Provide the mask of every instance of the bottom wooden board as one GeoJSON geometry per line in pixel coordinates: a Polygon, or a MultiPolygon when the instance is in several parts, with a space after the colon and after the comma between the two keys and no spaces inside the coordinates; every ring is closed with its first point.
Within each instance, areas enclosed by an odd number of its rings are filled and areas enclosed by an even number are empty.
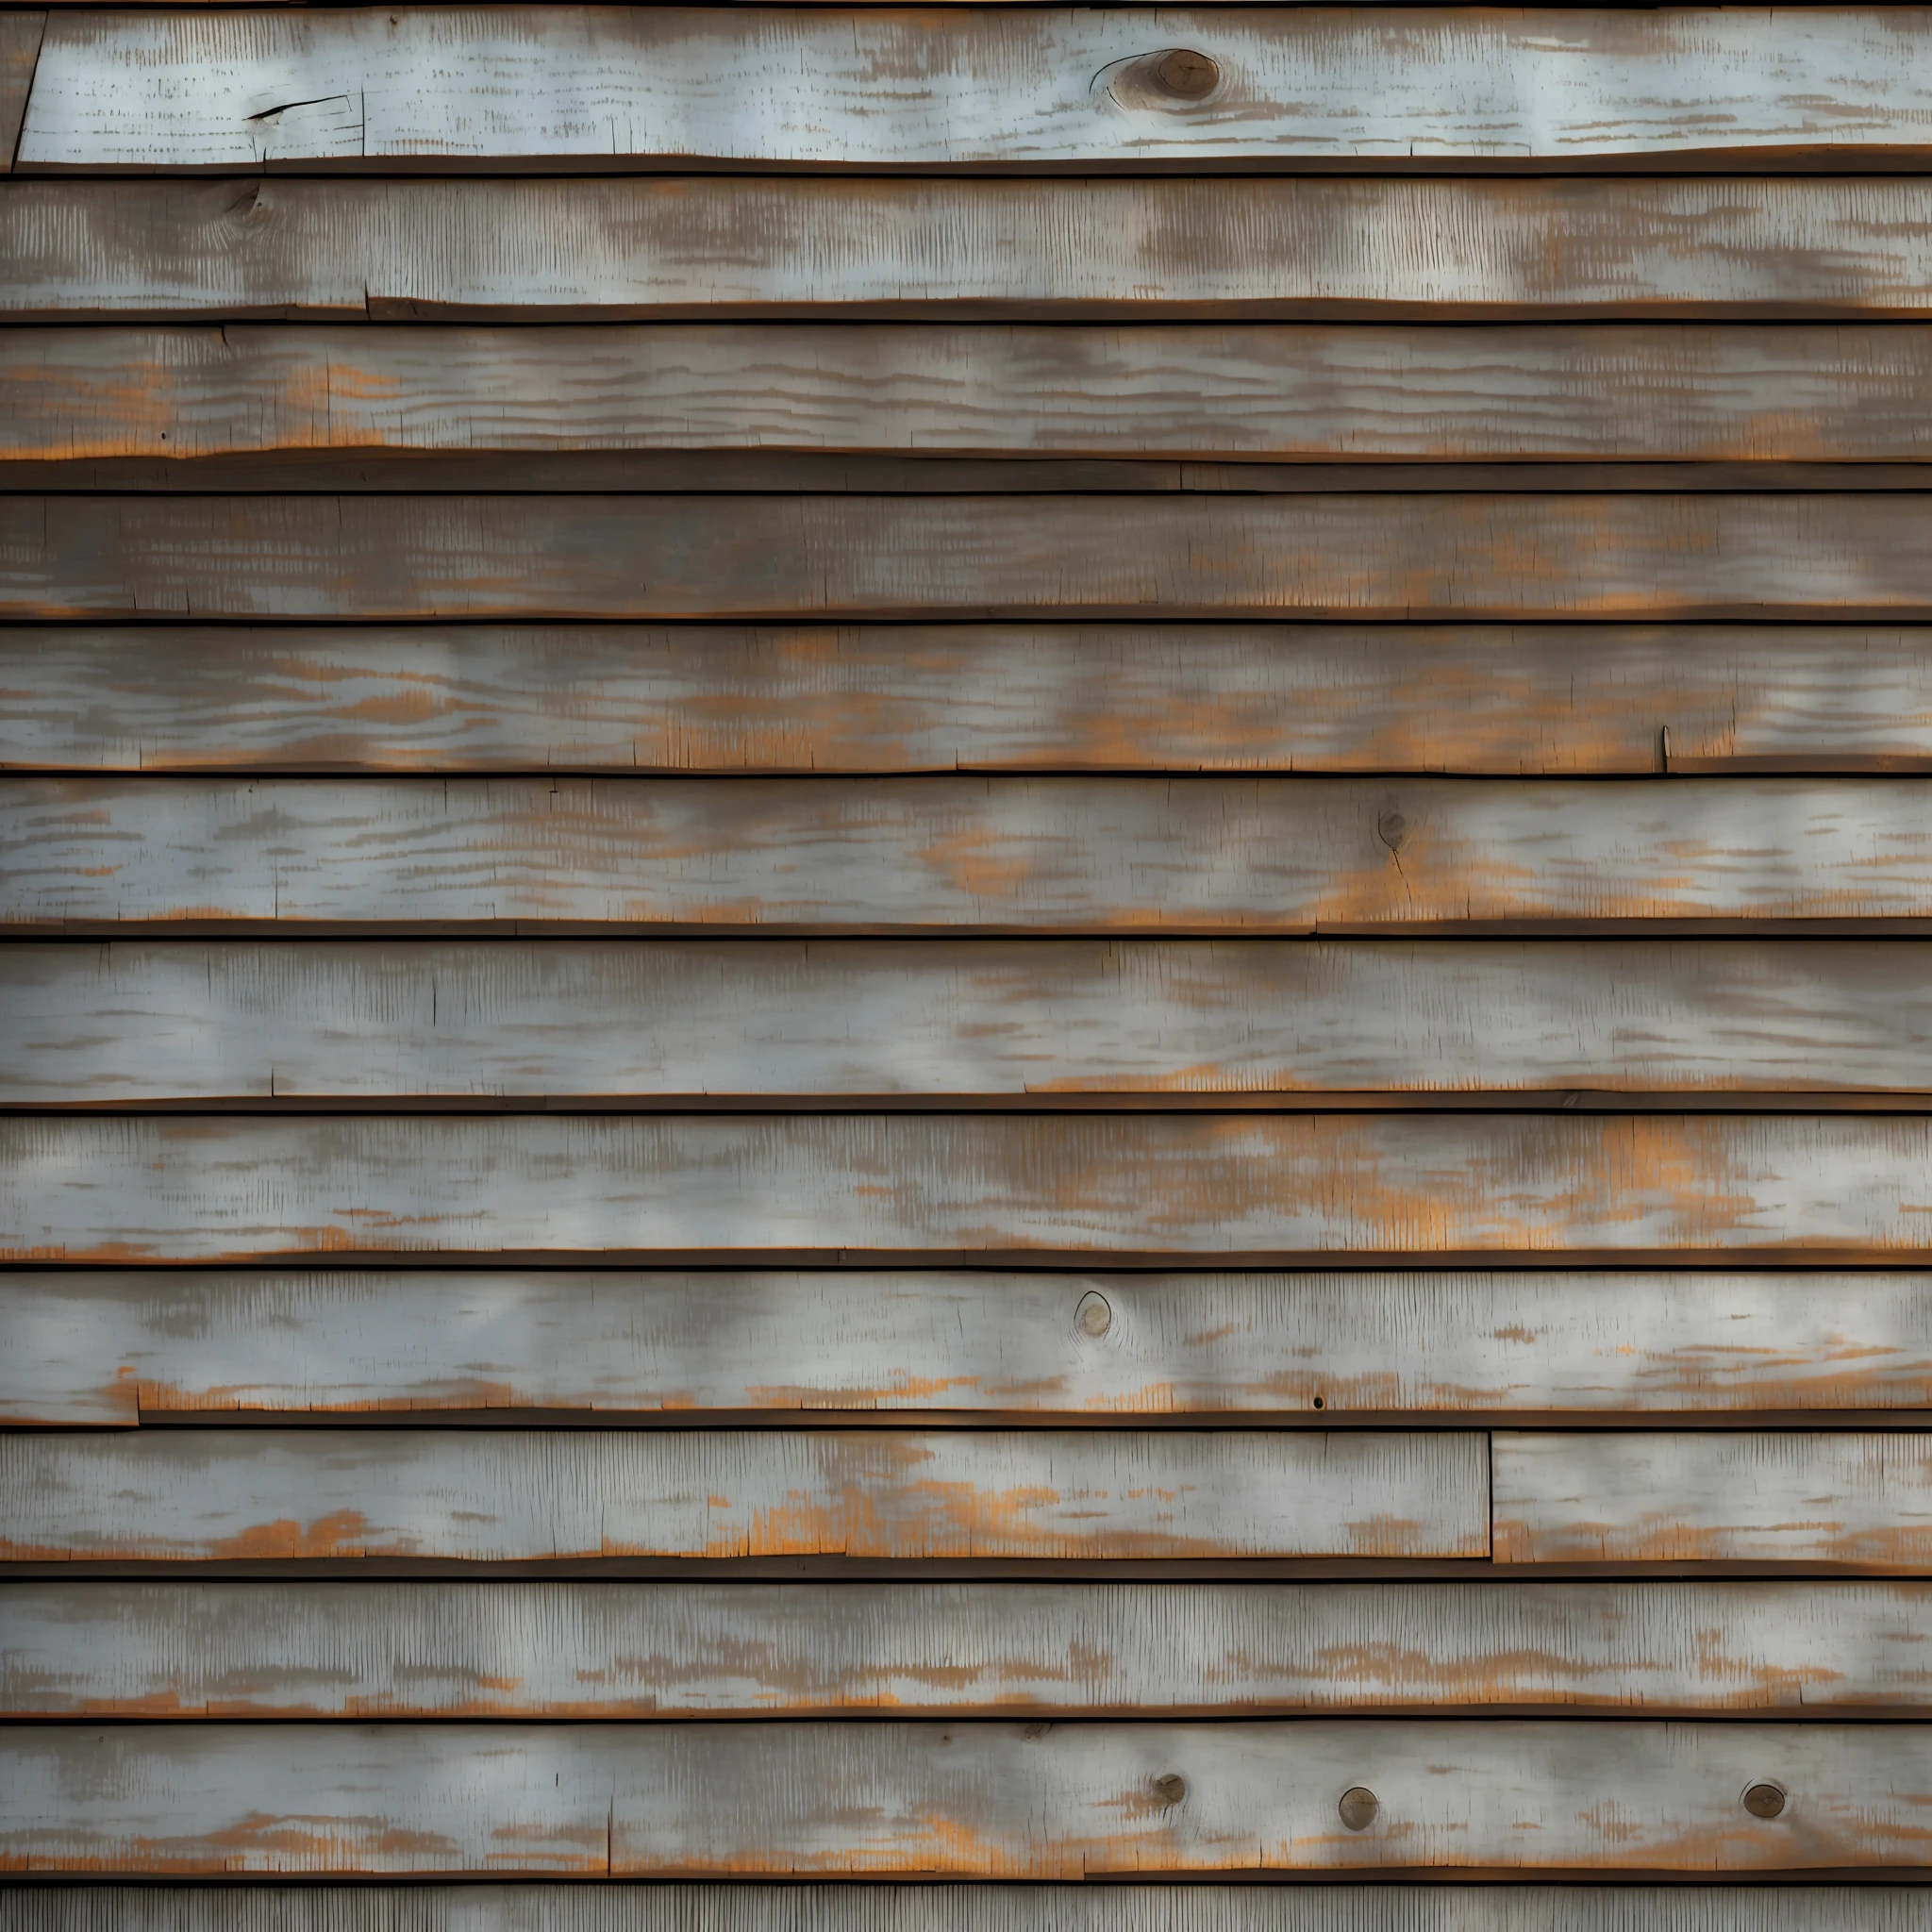
{"type": "Polygon", "coordinates": [[[558,1885],[160,1888],[42,1885],[0,1894],[0,1932],[1925,1932],[1932,1927],[1932,1888],[1807,1885],[1701,1887],[1253,1886],[755,1885],[558,1885]]]}
{"type": "Polygon", "coordinates": [[[674,1885],[139,1888],[104,1885],[35,1887],[0,1894],[0,1932],[1925,1932],[1932,1927],[1932,1888],[1794,1885],[1761,1887],[1213,1886],[674,1885]]]}
{"type": "Polygon", "coordinates": [[[1932,1828],[1932,1726],[1596,1722],[1315,1720],[1237,1724],[868,1724],[40,1726],[0,1729],[0,1871],[52,1874],[686,1876],[940,1875],[1042,1880],[1159,1874],[1441,1872],[1659,1875],[1922,1870],[1932,1828]]]}

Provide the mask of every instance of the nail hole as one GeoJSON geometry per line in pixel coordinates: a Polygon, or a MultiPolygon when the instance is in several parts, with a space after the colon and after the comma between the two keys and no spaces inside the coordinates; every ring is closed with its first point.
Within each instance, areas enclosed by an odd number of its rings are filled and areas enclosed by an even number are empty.
{"type": "Polygon", "coordinates": [[[1106,1335],[1110,1328],[1113,1320],[1110,1306],[1103,1295],[1090,1291],[1080,1300],[1076,1307],[1074,1318],[1076,1327],[1088,1337],[1097,1339],[1106,1335]]]}
{"type": "Polygon", "coordinates": [[[1338,1811],[1343,1824],[1351,1831],[1363,1831],[1374,1823],[1379,1811],[1379,1803],[1374,1793],[1366,1787],[1357,1786],[1351,1788],[1342,1794],[1338,1806],[1338,1811]]]}
{"type": "Polygon", "coordinates": [[[1220,78],[1217,62],[1196,50],[1175,49],[1166,53],[1154,69],[1156,81],[1168,92],[1179,98],[1191,100],[1201,98],[1212,91],[1220,78]]]}
{"type": "Polygon", "coordinates": [[[1153,1786],[1163,1804],[1171,1806],[1181,1801],[1186,1796],[1187,1787],[1184,1778],[1176,1774],[1167,1774],[1154,1779],[1153,1786]]]}
{"type": "Polygon", "coordinates": [[[1317,1410],[1325,1409],[1325,1398],[1318,1393],[1313,1399],[1312,1406],[1317,1410]]]}
{"type": "Polygon", "coordinates": [[[1786,1806],[1787,1794],[1781,1787],[1768,1780],[1752,1784],[1744,1792],[1742,1802],[1748,1814],[1760,1819],[1771,1819],[1779,1817],[1786,1806]]]}

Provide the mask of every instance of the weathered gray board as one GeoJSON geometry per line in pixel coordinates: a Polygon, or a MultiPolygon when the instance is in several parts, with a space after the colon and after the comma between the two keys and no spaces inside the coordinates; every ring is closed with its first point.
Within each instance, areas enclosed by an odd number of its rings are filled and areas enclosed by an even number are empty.
{"type": "Polygon", "coordinates": [[[351,181],[259,178],[242,181],[17,181],[0,202],[0,313],[24,320],[282,316],[441,321],[756,315],[970,317],[1335,317],[1924,316],[1932,313],[1932,179],[1523,180],[1304,179],[1013,181],[788,178],[351,181]]]}
{"type": "Polygon", "coordinates": [[[786,1424],[851,1417],[939,1414],[1125,1421],[1178,1415],[1211,1421],[1417,1414],[1441,1421],[1486,1415],[1652,1416],[1932,1409],[1932,1277],[1904,1273],[1564,1272],[1282,1274],[861,1271],[651,1273],[360,1269],[309,1273],[12,1273],[0,1280],[0,1419],[14,1425],[125,1425],[170,1417],[305,1412],[379,1421],[428,1411],[581,1411],[687,1422],[722,1412],[786,1424]]]}
{"type": "Polygon", "coordinates": [[[1059,1879],[1156,1873],[1440,1871],[1697,1874],[1920,1870],[1932,1812],[1932,1730],[1924,1725],[1354,1720],[1213,1724],[827,1723],[545,1726],[232,1725],[45,1726],[0,1730],[0,1862],[18,1871],[183,1875],[354,1873],[752,1877],[851,1874],[1059,1879]],[[1339,1800],[1353,1788],[1373,1791],[1378,1810],[1362,1830],[1341,1823],[1339,1800]],[[1761,1819],[1743,1808],[1743,1792],[1767,1782],[1786,1793],[1779,1816],[1761,1819]]]}
{"type": "Polygon", "coordinates": [[[1932,1707],[1924,1659],[1932,1635],[1932,1590],[1925,1585],[1825,1582],[1156,1584],[752,1583],[138,1583],[12,1582],[0,1598],[0,1715],[18,1718],[746,1718],[821,1713],[965,1716],[1516,1711],[1916,1717],[1932,1707]]]}
{"type": "Polygon", "coordinates": [[[1454,329],[1347,324],[1176,325],[1161,327],[760,325],[490,328],[309,325],[9,330],[0,341],[0,462],[338,451],[562,453],[620,450],[832,451],[1127,458],[1821,461],[1902,462],[1932,457],[1932,331],[1914,325],[1523,325],[1454,329]]]}
{"type": "Polygon", "coordinates": [[[610,619],[1339,617],[1365,620],[1819,618],[1908,621],[1932,615],[1931,495],[1915,491],[1567,494],[1441,491],[1416,494],[937,496],[325,495],[0,497],[0,619],[610,619]]]}
{"type": "Polygon", "coordinates": [[[1021,1886],[941,1884],[612,1886],[573,1880],[551,1885],[276,1888],[263,1883],[221,1889],[42,1883],[0,1893],[0,1924],[9,1932],[1922,1932],[1932,1921],[1932,1890],[1909,1886],[1548,1887],[1524,1885],[1218,1887],[1208,1884],[1021,1886]]]}
{"type": "Polygon", "coordinates": [[[1877,1571],[1924,1570],[1932,1559],[1932,1438],[1907,1434],[1676,1432],[1585,1437],[1500,1433],[1492,1438],[1496,1558],[1499,1562],[1698,1561],[1764,1564],[1796,1561],[1827,1562],[1877,1571]]]}
{"type": "Polygon", "coordinates": [[[1932,768],[1932,631],[1897,625],[922,625],[438,627],[10,625],[0,632],[0,765],[63,770],[261,769],[485,772],[493,770],[878,773],[970,769],[1365,772],[1429,771],[1512,776],[1749,770],[1759,764],[1817,771],[1932,768]]]}
{"type": "Polygon", "coordinates": [[[522,1254],[675,1259],[1001,1260],[1360,1257],[1560,1256],[1612,1259],[1904,1260],[1932,1255],[1932,1121],[1922,1117],[1141,1113],[1114,1115],[163,1118],[0,1118],[0,1258],[18,1263],[242,1262],[317,1256],[522,1254]]]}
{"type": "Polygon", "coordinates": [[[1907,940],[982,941],[945,949],[922,941],[664,940],[13,942],[0,952],[0,1106],[39,1108],[330,1102],[545,1105],[768,1101],[1054,1105],[1215,1104],[1247,1093],[1278,1105],[1356,1093],[1446,1102],[1508,1095],[1683,1096],[1836,1094],[1923,1104],[1932,1093],[1932,945],[1907,940]]]}
{"type": "Polygon", "coordinates": [[[15,163],[17,169],[234,170],[317,161],[381,168],[519,163],[585,166],[725,162],[762,167],[1121,167],[1452,161],[1677,164],[1733,157],[1756,167],[1830,153],[1852,166],[1932,153],[1932,20],[1923,8],[1686,8],[1660,15],[1549,7],[1511,15],[1432,8],[867,12],[649,7],[533,6],[450,8],[415,6],[392,11],[55,14],[42,46],[15,163]],[[1211,64],[1169,80],[1161,63],[1181,48],[1211,64]]]}
{"type": "Polygon", "coordinates": [[[121,776],[0,779],[0,925],[21,936],[274,926],[280,933],[396,926],[465,932],[766,930],[781,934],[1348,934],[1701,924],[1745,934],[1793,919],[1878,928],[1932,918],[1932,791],[1914,777],[1715,777],[1676,782],[1302,777],[727,777],[263,778],[121,776]]]}
{"type": "Polygon", "coordinates": [[[416,1557],[488,1562],[616,1557],[700,1557],[839,1556],[878,1558],[1159,1558],[1307,1556],[1478,1558],[1489,1553],[1488,1449],[1480,1434],[879,1430],[799,1432],[185,1432],[0,1436],[0,1559],[42,1561],[416,1557]]]}

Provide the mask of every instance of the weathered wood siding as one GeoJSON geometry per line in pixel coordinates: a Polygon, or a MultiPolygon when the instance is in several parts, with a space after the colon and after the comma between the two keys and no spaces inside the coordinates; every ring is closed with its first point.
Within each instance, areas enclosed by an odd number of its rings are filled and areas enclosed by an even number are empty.
{"type": "Polygon", "coordinates": [[[0,242],[12,272],[0,285],[0,315],[21,320],[295,317],[319,320],[599,319],[752,316],[1117,319],[1330,315],[1338,319],[1736,316],[1758,320],[1932,317],[1932,182],[1923,177],[1574,180],[1354,179],[919,180],[708,176],[654,179],[316,181],[251,174],[218,181],[18,181],[8,188],[0,242]]]}
{"type": "Polygon", "coordinates": [[[1932,769],[1932,629],[1897,625],[1115,624],[753,626],[222,625],[0,627],[0,766],[54,772],[250,769],[258,771],[837,773],[1104,770],[1580,775],[1932,769]]]}
{"type": "Polygon", "coordinates": [[[1916,7],[1583,8],[724,6],[77,7],[0,13],[0,1932],[1927,1932],[1932,1927],[1932,11],[1916,7]]]}
{"type": "Polygon", "coordinates": [[[145,1420],[310,1413],[344,1421],[441,1410],[516,1422],[516,1410],[679,1420],[754,1415],[774,1425],[927,1414],[1056,1421],[1176,1418],[1212,1421],[1566,1415],[1596,1423],[1634,1417],[1932,1410],[1932,1275],[1907,1272],[1556,1271],[1269,1274],[895,1269],[574,1271],[500,1268],[11,1273],[0,1300],[0,1419],[21,1425],[132,1426],[145,1420]]]}
{"type": "Polygon", "coordinates": [[[1932,1814],[1932,1737],[1923,1725],[1476,1721],[1456,1724],[1320,1719],[1286,1724],[789,1724],[427,1727],[347,1724],[263,1731],[248,1724],[0,1729],[0,1762],[14,1807],[0,1836],[6,1868],[169,1875],[337,1874],[610,1876],[924,1875],[1044,1880],[1170,1874],[1475,1871],[1724,1874],[1880,1871],[1913,1865],[1932,1814]],[[1344,1793],[1373,1791],[1374,1813],[1353,1829],[1339,1815],[1344,1793]],[[1747,1811],[1740,1794],[1769,1784],[1783,1801],[1775,1818],[1747,1811]]]}
{"type": "Polygon", "coordinates": [[[1676,162],[1744,155],[1755,167],[1814,155],[1857,166],[1932,153],[1932,15],[1922,8],[1689,8],[1666,15],[1546,8],[1509,16],[1415,8],[1393,16],[1304,9],[861,12],[567,6],[232,14],[56,15],[46,35],[14,162],[18,170],[233,170],[311,161],[370,166],[733,162],[764,166],[1074,168],[1356,161],[1676,162]],[[1180,49],[1197,57],[1187,70],[1162,64],[1180,49]]]}
{"type": "Polygon", "coordinates": [[[0,1674],[0,1715],[9,1718],[731,1718],[822,1714],[1101,1716],[1520,1711],[1924,1717],[1932,1702],[1922,1661],[1932,1629],[1932,1594],[1923,1583],[1797,1582],[1159,1584],[626,1582],[77,1583],[62,1580],[16,1585],[0,1674]]]}

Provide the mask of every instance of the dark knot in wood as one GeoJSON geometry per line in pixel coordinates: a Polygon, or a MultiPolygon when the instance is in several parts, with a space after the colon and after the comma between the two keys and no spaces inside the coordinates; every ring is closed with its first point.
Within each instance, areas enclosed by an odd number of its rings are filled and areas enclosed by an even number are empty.
{"type": "Polygon", "coordinates": [[[1187,1788],[1184,1778],[1176,1774],[1166,1774],[1154,1779],[1153,1788],[1164,1805],[1170,1806],[1179,1803],[1186,1795],[1187,1788]]]}
{"type": "Polygon", "coordinates": [[[1205,97],[1217,84],[1220,76],[1217,63],[1208,56],[1191,49],[1174,49],[1165,54],[1154,67],[1153,77],[1163,91],[1179,99],[1195,100],[1205,97]]]}
{"type": "Polygon", "coordinates": [[[1785,1790],[1775,1783],[1762,1781],[1752,1784],[1744,1792],[1742,1802],[1748,1814],[1760,1819],[1771,1819],[1778,1817],[1785,1807],[1787,1797],[1785,1790]]]}
{"type": "Polygon", "coordinates": [[[1374,1823],[1379,1811],[1379,1802],[1374,1793],[1366,1787],[1355,1786],[1346,1790],[1339,1801],[1338,1812],[1345,1827],[1352,1831],[1363,1831],[1374,1823]]]}

